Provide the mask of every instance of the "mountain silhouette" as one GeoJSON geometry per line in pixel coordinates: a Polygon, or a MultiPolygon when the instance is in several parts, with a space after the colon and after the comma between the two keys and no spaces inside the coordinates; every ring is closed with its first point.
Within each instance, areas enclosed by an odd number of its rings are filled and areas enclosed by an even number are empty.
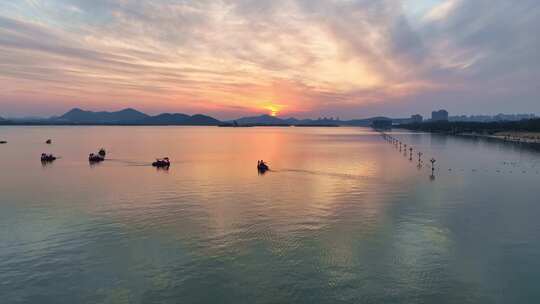
{"type": "Polygon", "coordinates": [[[221,123],[221,121],[209,116],[201,114],[196,114],[192,116],[191,117],[191,124],[196,125],[217,125],[221,123]]]}
{"type": "Polygon", "coordinates": [[[192,116],[180,113],[165,113],[154,116],[151,116],[131,108],[113,112],[102,111],[98,112],[83,110],[79,108],[75,108],[58,117],[52,117],[49,122],[58,123],[81,124],[117,124],[150,125],[217,125],[221,123],[219,120],[206,115],[198,114],[192,116]]]}
{"type": "Polygon", "coordinates": [[[287,121],[284,120],[273,116],[267,115],[261,115],[259,116],[245,117],[234,120],[237,124],[242,125],[288,125],[287,121]]]}
{"type": "Polygon", "coordinates": [[[148,115],[138,111],[130,108],[114,112],[109,112],[103,111],[99,112],[87,111],[78,108],[75,108],[55,119],[61,122],[77,123],[100,124],[114,124],[129,123],[143,120],[149,117],[148,115]]]}
{"type": "Polygon", "coordinates": [[[220,121],[212,117],[200,114],[198,114],[191,116],[185,114],[179,113],[165,113],[146,118],[140,121],[141,124],[162,125],[217,125],[221,123],[220,121]]]}
{"type": "Polygon", "coordinates": [[[332,118],[306,119],[299,119],[292,117],[286,119],[264,114],[264,115],[244,117],[234,120],[223,122],[210,116],[201,114],[189,115],[181,113],[164,113],[152,116],[131,108],[127,108],[122,110],[109,112],[105,111],[89,111],[78,108],[74,108],[60,116],[55,116],[48,118],[35,118],[5,119],[0,117],[0,123],[3,125],[23,125],[27,124],[32,125],[75,125],[79,124],[86,125],[182,125],[205,126],[286,126],[363,126],[367,127],[372,125],[373,121],[389,120],[395,123],[407,123],[410,119],[399,119],[383,117],[375,117],[363,119],[347,120],[341,120],[332,118]]]}

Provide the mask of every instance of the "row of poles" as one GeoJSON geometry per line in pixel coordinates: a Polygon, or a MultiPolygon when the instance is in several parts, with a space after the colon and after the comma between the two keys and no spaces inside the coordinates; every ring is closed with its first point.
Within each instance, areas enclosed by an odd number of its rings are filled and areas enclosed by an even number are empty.
{"type": "MultiPolygon", "coordinates": [[[[408,145],[397,138],[394,137],[381,131],[379,131],[382,137],[389,143],[394,145],[401,153],[403,150],[406,157],[408,150],[409,154],[409,160],[412,161],[413,159],[413,152],[414,150],[412,146],[408,145]]],[[[435,166],[436,160],[433,158],[430,159],[431,167],[431,174],[430,178],[434,180],[435,166]]],[[[415,153],[418,157],[418,168],[421,168],[423,163],[422,158],[425,154],[419,151],[415,153]]],[[[504,162],[504,165],[511,165],[515,167],[517,163],[511,162],[504,162]]],[[[536,170],[536,175],[540,174],[540,170],[536,170]]],[[[497,174],[501,172],[501,170],[496,170],[497,174]]],[[[527,173],[527,171],[523,169],[522,173],[527,173]]],[[[476,169],[472,169],[473,172],[479,171],[476,169]]],[[[536,166],[536,162],[532,167],[535,168],[536,166]]],[[[451,167],[448,171],[452,171],[451,167]]],[[[512,171],[509,172],[512,173],[512,171]]]]}
{"type": "MultiPolygon", "coordinates": [[[[413,159],[413,153],[414,149],[409,144],[409,146],[398,139],[386,133],[381,131],[380,133],[384,140],[398,148],[400,152],[404,151],[405,156],[406,155],[408,150],[410,155],[409,160],[412,161],[413,159]]],[[[435,167],[436,159],[432,158],[429,160],[431,164],[431,178],[434,178],[435,167]]],[[[418,157],[418,166],[421,167],[422,165],[422,156],[425,154],[420,151],[419,150],[416,154],[418,157]]]]}

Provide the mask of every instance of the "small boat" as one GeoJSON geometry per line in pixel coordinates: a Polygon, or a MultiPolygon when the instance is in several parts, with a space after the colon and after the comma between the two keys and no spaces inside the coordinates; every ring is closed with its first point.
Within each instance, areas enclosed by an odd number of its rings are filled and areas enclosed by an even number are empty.
{"type": "Polygon", "coordinates": [[[51,144],[52,142],[51,138],[50,140],[49,138],[48,141],[47,139],[45,143],[47,144],[51,144]]]}
{"type": "Polygon", "coordinates": [[[1,142],[0,140],[0,144],[7,144],[7,141],[3,140],[1,142]]]}
{"type": "Polygon", "coordinates": [[[152,163],[152,166],[159,168],[168,168],[170,165],[170,161],[168,157],[167,157],[160,159],[156,159],[156,161],[152,163]]]}
{"type": "Polygon", "coordinates": [[[259,161],[257,167],[258,171],[263,172],[263,173],[269,170],[269,168],[267,164],[263,161],[259,161]]]}
{"type": "Polygon", "coordinates": [[[44,162],[51,162],[57,159],[58,158],[53,155],[54,154],[49,154],[43,153],[41,155],[41,161],[44,162]]]}
{"type": "Polygon", "coordinates": [[[89,162],[94,163],[100,162],[105,160],[106,159],[102,156],[98,154],[91,153],[90,155],[89,153],[89,162]]]}
{"type": "Polygon", "coordinates": [[[106,156],[106,152],[105,149],[101,148],[98,153],[101,157],[105,157],[106,156]]]}

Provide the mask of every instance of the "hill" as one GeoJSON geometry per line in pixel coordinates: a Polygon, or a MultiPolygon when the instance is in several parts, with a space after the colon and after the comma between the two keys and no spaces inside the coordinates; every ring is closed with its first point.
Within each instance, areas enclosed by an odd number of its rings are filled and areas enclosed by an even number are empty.
{"type": "Polygon", "coordinates": [[[198,114],[191,116],[185,114],[179,113],[165,113],[145,118],[137,123],[143,124],[154,125],[217,125],[221,123],[220,121],[212,117],[200,114],[198,114]]]}
{"type": "Polygon", "coordinates": [[[119,111],[113,112],[109,112],[103,111],[99,112],[87,111],[77,108],[75,108],[56,118],[52,119],[59,122],[75,123],[86,124],[115,124],[132,123],[137,121],[141,121],[150,117],[146,114],[130,108],[119,111]]]}
{"type": "Polygon", "coordinates": [[[290,124],[286,121],[282,119],[273,116],[267,115],[261,115],[259,116],[245,117],[234,120],[237,124],[242,125],[288,125],[290,124]]]}
{"type": "Polygon", "coordinates": [[[53,124],[109,124],[114,125],[118,124],[123,125],[219,125],[220,121],[209,116],[198,114],[192,116],[180,113],[165,113],[154,116],[151,116],[136,110],[130,108],[119,111],[111,112],[102,111],[98,112],[88,111],[77,108],[75,108],[58,117],[52,117],[46,123],[53,124]]]}

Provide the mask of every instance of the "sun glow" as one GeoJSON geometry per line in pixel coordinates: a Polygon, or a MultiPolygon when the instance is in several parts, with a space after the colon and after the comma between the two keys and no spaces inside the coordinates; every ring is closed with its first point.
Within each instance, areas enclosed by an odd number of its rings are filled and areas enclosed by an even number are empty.
{"type": "Polygon", "coordinates": [[[267,110],[270,112],[269,115],[275,117],[280,112],[283,107],[284,106],[278,105],[268,105],[263,108],[267,110]]]}

